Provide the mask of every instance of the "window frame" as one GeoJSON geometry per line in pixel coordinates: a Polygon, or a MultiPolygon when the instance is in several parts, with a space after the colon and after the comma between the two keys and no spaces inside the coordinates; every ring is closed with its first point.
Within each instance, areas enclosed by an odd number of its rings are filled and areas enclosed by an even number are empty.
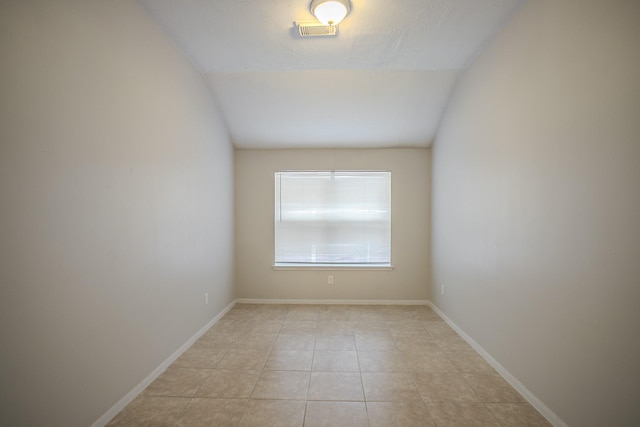
{"type": "Polygon", "coordinates": [[[274,172],[273,221],[273,263],[272,268],[275,270],[393,270],[393,226],[392,215],[393,193],[393,186],[392,171],[379,169],[375,170],[351,169],[337,169],[333,170],[325,169],[302,169],[300,170],[278,170],[274,172]],[[298,263],[276,262],[277,250],[276,222],[277,216],[277,193],[276,188],[278,181],[278,174],[287,173],[315,173],[331,173],[333,174],[342,172],[353,173],[384,173],[388,174],[389,186],[389,217],[388,221],[389,243],[388,251],[389,257],[389,263],[306,263],[302,262],[298,263]]]}

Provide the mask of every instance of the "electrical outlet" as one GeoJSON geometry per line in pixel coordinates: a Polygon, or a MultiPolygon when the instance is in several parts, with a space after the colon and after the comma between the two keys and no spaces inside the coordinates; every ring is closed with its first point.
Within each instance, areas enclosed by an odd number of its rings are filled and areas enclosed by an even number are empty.
{"type": "Polygon", "coordinates": [[[204,304],[207,305],[209,301],[209,297],[208,293],[205,293],[204,296],[204,304]]]}
{"type": "Polygon", "coordinates": [[[329,274],[327,283],[330,284],[334,284],[334,279],[333,275],[330,275],[329,274]]]}

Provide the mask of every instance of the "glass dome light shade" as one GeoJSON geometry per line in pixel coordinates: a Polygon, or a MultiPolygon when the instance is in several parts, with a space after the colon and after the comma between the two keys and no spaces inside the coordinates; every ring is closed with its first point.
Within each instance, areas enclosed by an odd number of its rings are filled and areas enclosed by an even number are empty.
{"type": "Polygon", "coordinates": [[[312,12],[320,22],[326,25],[336,25],[343,20],[345,16],[349,13],[349,4],[347,0],[314,0],[311,4],[311,10],[312,12]]]}

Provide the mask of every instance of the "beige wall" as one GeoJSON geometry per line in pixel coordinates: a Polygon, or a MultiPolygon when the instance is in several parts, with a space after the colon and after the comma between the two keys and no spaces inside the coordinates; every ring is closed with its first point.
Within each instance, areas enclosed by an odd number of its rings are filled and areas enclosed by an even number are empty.
{"type": "Polygon", "coordinates": [[[428,295],[428,273],[429,245],[430,149],[410,149],[364,150],[235,150],[236,282],[238,298],[283,299],[399,300],[426,300],[428,295]],[[301,170],[305,169],[342,170],[392,170],[392,263],[395,268],[391,271],[347,271],[343,270],[289,271],[273,270],[274,252],[274,172],[280,170],[301,170]],[[328,274],[334,275],[335,285],[327,285],[328,274]]]}
{"type": "Polygon", "coordinates": [[[92,424],[233,300],[232,147],[202,77],[131,1],[98,1],[18,0],[0,2],[0,309],[0,426],[87,426],[92,424]],[[210,305],[203,305],[203,293],[210,294],[210,305]]]}
{"type": "Polygon", "coordinates": [[[505,29],[497,36],[462,79],[447,112],[433,148],[433,265],[432,300],[457,324],[569,426],[640,426],[640,339],[640,119],[640,1],[540,0],[527,2],[505,29]]]}

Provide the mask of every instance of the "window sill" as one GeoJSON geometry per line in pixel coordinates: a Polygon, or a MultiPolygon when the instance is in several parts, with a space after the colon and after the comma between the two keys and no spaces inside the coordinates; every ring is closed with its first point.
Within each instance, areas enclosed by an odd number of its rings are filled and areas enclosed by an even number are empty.
{"type": "Polygon", "coordinates": [[[365,270],[388,271],[395,269],[391,264],[380,264],[379,265],[373,264],[301,264],[295,263],[291,264],[285,263],[279,263],[272,266],[272,270],[365,270]]]}

